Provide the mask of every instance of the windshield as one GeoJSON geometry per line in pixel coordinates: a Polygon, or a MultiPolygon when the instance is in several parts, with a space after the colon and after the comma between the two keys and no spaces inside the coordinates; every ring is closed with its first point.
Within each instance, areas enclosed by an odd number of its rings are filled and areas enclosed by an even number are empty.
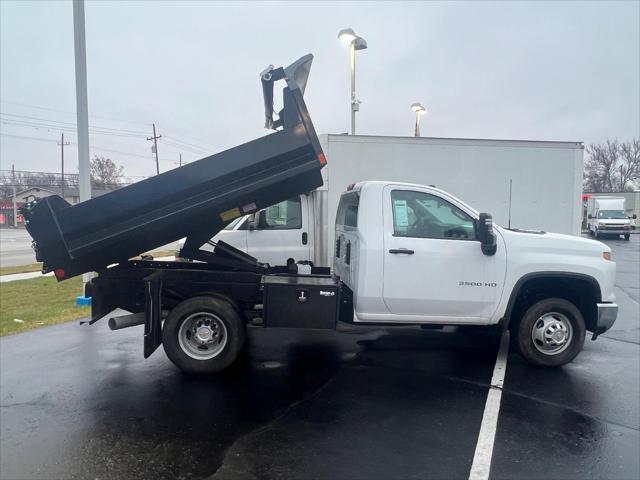
{"type": "Polygon", "coordinates": [[[624,211],[622,210],[600,210],[598,213],[598,218],[603,219],[625,219],[627,218],[624,211]]]}

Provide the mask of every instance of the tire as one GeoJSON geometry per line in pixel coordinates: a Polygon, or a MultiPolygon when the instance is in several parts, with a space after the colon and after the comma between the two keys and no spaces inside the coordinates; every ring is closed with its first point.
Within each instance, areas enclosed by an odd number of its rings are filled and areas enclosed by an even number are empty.
{"type": "Polygon", "coordinates": [[[631,240],[630,239],[630,234],[625,234],[624,236],[624,240],[627,241],[631,240]]]}
{"type": "Polygon", "coordinates": [[[561,298],[547,298],[537,302],[527,309],[518,324],[515,339],[517,350],[527,362],[535,366],[546,367],[557,367],[568,363],[574,359],[583,348],[586,330],[583,316],[574,304],[561,298]],[[553,336],[559,329],[565,338],[569,337],[567,342],[555,343],[553,336]]]}
{"type": "Polygon", "coordinates": [[[597,229],[594,231],[594,235],[595,239],[599,239],[600,236],[598,231],[597,229]]]}
{"type": "Polygon", "coordinates": [[[233,306],[228,302],[220,298],[205,296],[201,296],[185,300],[176,306],[169,314],[163,325],[162,337],[164,350],[171,361],[183,371],[192,374],[211,374],[219,372],[230,366],[236,359],[242,349],[245,339],[245,323],[233,306]]]}

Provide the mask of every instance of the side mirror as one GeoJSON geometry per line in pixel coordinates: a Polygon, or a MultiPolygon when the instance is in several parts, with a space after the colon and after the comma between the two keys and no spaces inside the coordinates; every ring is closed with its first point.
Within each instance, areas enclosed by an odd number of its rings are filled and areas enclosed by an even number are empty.
{"type": "Polygon", "coordinates": [[[484,255],[491,256],[495,254],[497,250],[497,240],[493,228],[492,216],[487,213],[480,213],[479,217],[477,233],[481,244],[481,250],[484,255]]]}
{"type": "Polygon", "coordinates": [[[592,214],[588,214],[587,218],[589,219],[593,219],[594,218],[592,214]]]}
{"type": "Polygon", "coordinates": [[[258,221],[259,215],[258,215],[254,213],[249,216],[248,221],[248,230],[252,231],[258,229],[259,227],[259,223],[258,221]]]}

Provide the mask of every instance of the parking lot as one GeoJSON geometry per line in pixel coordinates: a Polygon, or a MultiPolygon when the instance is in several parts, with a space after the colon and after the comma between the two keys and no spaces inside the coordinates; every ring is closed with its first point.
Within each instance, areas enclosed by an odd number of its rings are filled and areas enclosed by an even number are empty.
{"type": "MultiPolygon", "coordinates": [[[[146,361],[142,357],[142,326],[111,333],[105,323],[79,327],[76,322],[0,338],[1,392],[1,478],[469,478],[496,358],[498,340],[477,332],[432,331],[415,328],[381,329],[347,329],[343,332],[251,329],[243,358],[232,368],[216,378],[186,377],[171,364],[161,349],[146,361]]],[[[585,349],[572,364],[552,371],[530,367],[515,355],[509,355],[493,452],[490,478],[638,478],[640,474],[640,235],[627,242],[609,239],[618,268],[616,293],[621,311],[613,329],[593,343],[587,338],[585,349]]]]}

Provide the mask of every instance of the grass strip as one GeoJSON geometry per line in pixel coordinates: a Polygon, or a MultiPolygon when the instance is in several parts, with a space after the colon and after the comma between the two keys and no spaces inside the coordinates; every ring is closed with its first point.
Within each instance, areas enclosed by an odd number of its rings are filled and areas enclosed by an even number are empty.
{"type": "Polygon", "coordinates": [[[25,273],[32,272],[41,271],[42,267],[42,263],[32,263],[32,264],[13,266],[0,267],[0,275],[7,275],[21,273],[25,273]]]}
{"type": "Polygon", "coordinates": [[[8,282],[0,284],[0,336],[12,334],[90,316],[90,307],[77,307],[75,303],[76,297],[82,293],[82,277],[78,276],[59,283],[52,277],[46,277],[8,282]]]}

